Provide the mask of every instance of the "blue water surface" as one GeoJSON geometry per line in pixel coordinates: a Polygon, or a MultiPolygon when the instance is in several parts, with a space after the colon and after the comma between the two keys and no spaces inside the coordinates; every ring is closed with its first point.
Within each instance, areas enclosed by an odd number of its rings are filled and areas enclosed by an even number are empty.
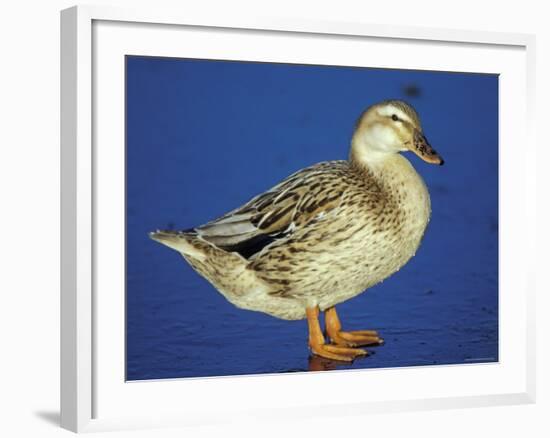
{"type": "Polygon", "coordinates": [[[198,60],[130,56],[126,58],[127,222],[127,275],[126,279],[127,317],[127,380],[230,375],[331,369],[389,367],[498,361],[498,77],[493,75],[198,60]],[[149,239],[148,232],[157,229],[184,229],[204,223],[240,205],[297,170],[320,161],[346,159],[355,120],[367,106],[387,98],[407,99],[419,112],[427,138],[446,161],[443,167],[428,165],[409,153],[408,157],[427,183],[432,199],[432,218],[418,254],[397,274],[363,294],[337,307],[345,329],[378,329],[386,344],[369,350],[374,353],[347,366],[309,356],[306,321],[283,321],[261,313],[238,309],[225,300],[208,282],[193,271],[178,253],[149,239]]]}

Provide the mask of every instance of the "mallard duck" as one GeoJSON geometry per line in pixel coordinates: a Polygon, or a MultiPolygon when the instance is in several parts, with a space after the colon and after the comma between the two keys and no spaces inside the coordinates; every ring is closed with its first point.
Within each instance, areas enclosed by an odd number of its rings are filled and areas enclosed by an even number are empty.
{"type": "Polygon", "coordinates": [[[289,320],[307,319],[309,332],[308,344],[313,354],[329,359],[348,362],[369,353],[359,346],[382,344],[383,340],[375,330],[343,331],[335,306],[354,297],[398,271],[417,251],[430,218],[430,198],[426,185],[410,163],[400,152],[411,151],[428,163],[443,165],[443,159],[429,144],[423,133],[419,117],[413,107],[401,100],[386,100],[371,106],[361,114],[355,126],[348,160],[322,162],[298,171],[242,206],[206,224],[183,231],[156,231],[149,234],[151,238],[179,252],[189,264],[235,306],[289,320]],[[325,338],[319,322],[319,312],[325,312],[325,327],[329,342],[325,338]]]}

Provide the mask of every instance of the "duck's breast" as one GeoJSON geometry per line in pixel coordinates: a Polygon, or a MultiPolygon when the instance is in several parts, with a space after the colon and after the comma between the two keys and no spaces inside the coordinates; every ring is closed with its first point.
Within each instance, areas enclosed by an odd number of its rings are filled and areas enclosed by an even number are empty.
{"type": "Polygon", "coordinates": [[[383,171],[383,175],[380,179],[385,198],[385,205],[372,235],[368,237],[368,250],[366,254],[366,261],[377,268],[372,274],[368,282],[378,282],[397,271],[414,256],[421,242],[430,218],[431,208],[429,193],[423,180],[406,158],[400,155],[396,155],[383,171]]]}
{"type": "Polygon", "coordinates": [[[377,178],[381,189],[381,202],[374,204],[364,204],[363,211],[359,213],[355,211],[350,215],[354,217],[354,232],[346,239],[340,240],[336,239],[328,246],[327,255],[331,254],[331,262],[323,267],[331,273],[330,280],[325,284],[329,287],[320,294],[320,308],[326,308],[353,297],[387,278],[396,272],[414,256],[420,244],[430,218],[430,200],[426,185],[407,160],[398,155],[395,162],[385,170],[384,175],[377,178]]]}

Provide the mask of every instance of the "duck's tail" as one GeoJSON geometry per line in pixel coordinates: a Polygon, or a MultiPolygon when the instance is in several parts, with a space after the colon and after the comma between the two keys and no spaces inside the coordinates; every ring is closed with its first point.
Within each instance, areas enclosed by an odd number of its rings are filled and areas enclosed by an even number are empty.
{"type": "Polygon", "coordinates": [[[239,254],[234,252],[228,252],[201,238],[194,230],[178,231],[162,231],[158,230],[148,234],[152,239],[165,245],[179,252],[195,270],[209,281],[228,299],[238,305],[236,298],[246,290],[254,287],[258,281],[253,272],[246,269],[248,261],[239,254]]]}
{"type": "Polygon", "coordinates": [[[197,237],[197,233],[192,229],[190,230],[181,231],[157,230],[148,234],[150,238],[175,250],[185,255],[202,261],[206,256],[205,250],[192,243],[197,237]]]}

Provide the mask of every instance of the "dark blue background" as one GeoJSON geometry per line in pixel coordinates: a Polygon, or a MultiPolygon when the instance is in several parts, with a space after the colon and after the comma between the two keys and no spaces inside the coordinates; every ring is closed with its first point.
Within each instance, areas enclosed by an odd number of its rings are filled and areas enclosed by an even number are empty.
{"type": "Polygon", "coordinates": [[[175,59],[169,58],[127,57],[127,376],[128,380],[296,371],[314,369],[387,367],[491,361],[498,361],[498,76],[491,75],[175,59]],[[237,309],[189,267],[178,253],[149,239],[147,233],[155,229],[187,228],[202,224],[240,205],[300,168],[322,161],[346,158],[355,120],[366,106],[387,98],[403,98],[412,103],[420,114],[427,137],[447,162],[443,167],[428,165],[411,154],[406,154],[425,180],[431,193],[433,214],[424,240],[416,256],[397,274],[366,293],[337,307],[345,329],[378,329],[387,342],[384,346],[369,349],[375,354],[346,366],[308,357],[306,321],[284,321],[259,313],[237,309]]]}

